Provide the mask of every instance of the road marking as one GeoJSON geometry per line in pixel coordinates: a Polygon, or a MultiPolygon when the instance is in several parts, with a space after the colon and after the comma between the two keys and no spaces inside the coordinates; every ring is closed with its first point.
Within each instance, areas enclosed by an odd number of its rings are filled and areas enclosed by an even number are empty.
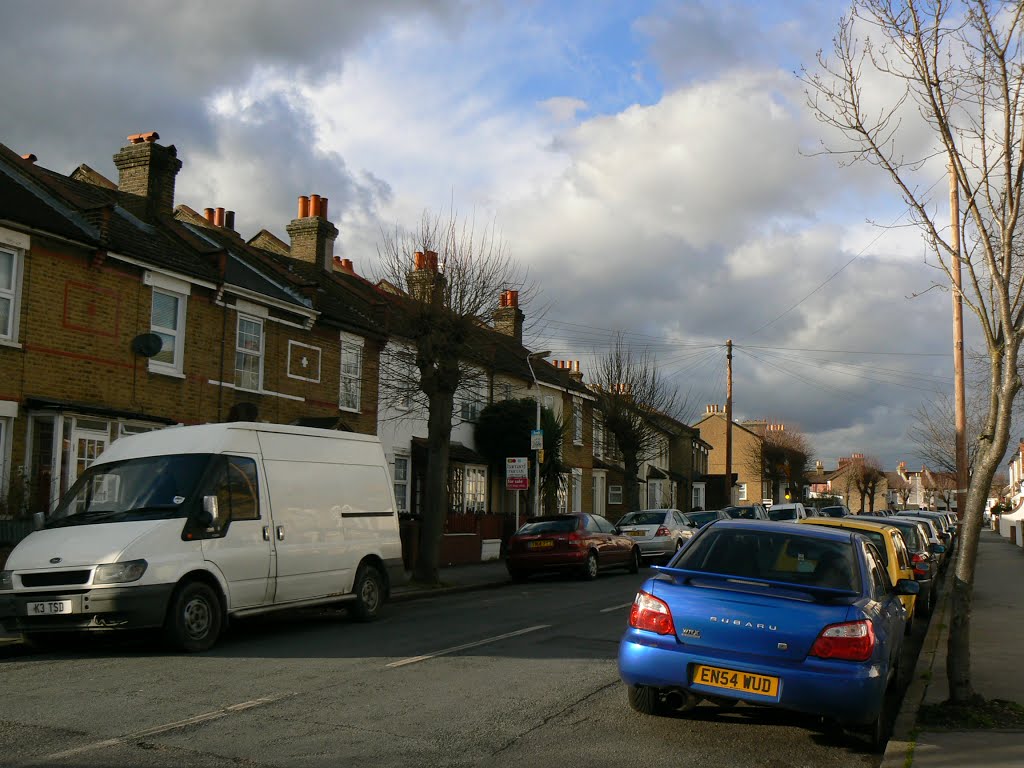
{"type": "Polygon", "coordinates": [[[630,601],[630,602],[615,606],[603,609],[601,609],[600,613],[606,613],[614,611],[620,610],[624,608],[632,606],[634,601],[630,601]]]}
{"type": "Polygon", "coordinates": [[[269,704],[284,698],[296,695],[292,692],[280,695],[264,697],[241,703],[227,706],[221,709],[150,728],[123,736],[104,740],[71,749],[32,759],[19,765],[29,766],[62,759],[89,751],[111,747],[193,725],[217,720],[242,711],[269,704]]]}
{"type": "Polygon", "coordinates": [[[550,627],[552,625],[537,625],[531,627],[465,644],[445,649],[428,654],[408,658],[387,664],[385,668],[395,668],[416,663],[471,648],[526,634],[532,632],[550,627]]]}

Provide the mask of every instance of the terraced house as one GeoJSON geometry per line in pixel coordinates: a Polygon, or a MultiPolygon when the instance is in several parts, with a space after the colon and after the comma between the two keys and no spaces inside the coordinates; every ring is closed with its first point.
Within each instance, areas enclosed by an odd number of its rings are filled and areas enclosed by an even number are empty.
{"type": "Polygon", "coordinates": [[[337,426],[372,434],[376,426],[375,377],[363,373],[373,367],[383,340],[378,306],[361,294],[347,291],[329,258],[337,231],[326,219],[326,201],[314,199],[289,226],[290,245],[263,232],[247,244],[233,231],[233,212],[211,207],[204,217],[174,205],[175,177],[181,167],[175,147],[160,145],[156,133],[135,136],[113,157],[120,176],[115,184],[84,164],[65,177],[0,145],[0,372],[0,472],[8,505],[47,509],[103,449],[120,436],[170,425],[245,419],[337,426]]]}

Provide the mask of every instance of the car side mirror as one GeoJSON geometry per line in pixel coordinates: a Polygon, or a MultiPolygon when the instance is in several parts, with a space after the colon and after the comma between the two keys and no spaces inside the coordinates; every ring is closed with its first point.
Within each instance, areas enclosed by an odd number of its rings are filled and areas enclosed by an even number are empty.
{"type": "Polygon", "coordinates": [[[895,591],[897,595],[918,595],[920,592],[920,585],[912,579],[899,579],[895,586],[895,591]]]}
{"type": "Polygon", "coordinates": [[[43,528],[45,521],[45,514],[42,512],[37,512],[32,515],[33,530],[40,530],[43,528]]]}
{"type": "Polygon", "coordinates": [[[946,547],[941,544],[933,543],[929,545],[929,551],[933,554],[942,554],[946,551],[946,547]]]}
{"type": "Polygon", "coordinates": [[[215,495],[208,495],[203,497],[202,502],[202,510],[198,516],[198,522],[200,526],[208,529],[217,526],[220,517],[218,500],[215,495]]]}

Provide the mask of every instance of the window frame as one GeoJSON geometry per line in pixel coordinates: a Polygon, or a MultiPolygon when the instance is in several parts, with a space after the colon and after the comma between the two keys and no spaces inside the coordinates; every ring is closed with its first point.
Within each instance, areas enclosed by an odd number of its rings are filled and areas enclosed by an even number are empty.
{"type": "Polygon", "coordinates": [[[573,437],[574,445],[579,446],[583,444],[583,435],[584,431],[583,418],[584,411],[582,398],[578,397],[573,397],[572,404],[573,430],[573,437]]]}
{"type": "Polygon", "coordinates": [[[608,505],[621,505],[623,502],[622,498],[623,490],[623,485],[607,485],[608,499],[608,505]]]}
{"type": "Polygon", "coordinates": [[[10,288],[0,288],[0,298],[9,302],[9,312],[6,330],[0,327],[0,344],[18,345],[20,325],[20,312],[23,295],[23,279],[25,260],[25,255],[29,247],[29,240],[26,236],[0,228],[0,250],[11,255],[11,277],[10,288]]]}
{"type": "Polygon", "coordinates": [[[160,361],[150,357],[148,363],[149,370],[156,373],[164,373],[183,374],[183,366],[185,331],[188,295],[162,287],[152,286],[150,321],[150,332],[162,336],[169,336],[175,340],[173,358],[171,362],[160,361]],[[175,320],[177,327],[173,329],[157,325],[153,317],[156,305],[155,298],[158,294],[173,299],[176,303],[175,320]]]}
{"type": "Polygon", "coordinates": [[[399,514],[409,512],[409,482],[411,463],[411,457],[404,454],[396,454],[392,466],[392,483],[396,501],[397,510],[399,514]],[[400,462],[404,469],[404,477],[399,477],[399,469],[400,462]],[[402,489],[401,494],[398,488],[402,489]]]}
{"type": "Polygon", "coordinates": [[[263,318],[239,312],[237,316],[235,342],[234,387],[242,391],[261,392],[263,388],[263,381],[265,350],[265,327],[263,318]],[[257,368],[256,375],[257,379],[255,387],[243,386],[240,382],[240,373],[245,373],[238,368],[239,356],[255,357],[257,361],[257,368]],[[258,326],[260,347],[257,353],[240,346],[242,327],[244,321],[258,326]]]}
{"type": "Polygon", "coordinates": [[[747,501],[747,483],[736,483],[737,491],[737,500],[742,501],[747,501]]]}
{"type": "Polygon", "coordinates": [[[338,408],[343,411],[357,413],[361,412],[363,373],[363,366],[365,342],[364,338],[353,334],[341,333],[339,337],[339,377],[338,408]],[[346,355],[354,355],[356,361],[354,373],[346,373],[346,355]],[[349,394],[354,395],[350,399],[346,399],[346,383],[350,388],[349,394]]]}

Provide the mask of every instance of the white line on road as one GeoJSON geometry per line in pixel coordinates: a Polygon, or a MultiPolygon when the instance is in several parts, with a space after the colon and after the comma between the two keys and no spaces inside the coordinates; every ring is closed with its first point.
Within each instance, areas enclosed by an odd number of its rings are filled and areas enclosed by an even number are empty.
{"type": "Polygon", "coordinates": [[[227,706],[221,709],[147,729],[116,738],[103,740],[75,748],[32,759],[19,765],[29,766],[61,759],[89,751],[106,748],[193,725],[217,720],[232,714],[271,703],[296,694],[288,693],[265,697],[237,704],[227,706]]]}
{"type": "Polygon", "coordinates": [[[630,601],[630,602],[618,605],[603,609],[601,609],[600,613],[606,613],[614,611],[620,610],[624,608],[632,606],[634,601],[630,601]]]}
{"type": "Polygon", "coordinates": [[[552,625],[537,625],[531,627],[465,644],[445,649],[424,655],[407,658],[387,664],[386,668],[395,668],[416,663],[463,650],[499,641],[505,639],[526,634],[532,632],[550,627],[552,625]]]}

